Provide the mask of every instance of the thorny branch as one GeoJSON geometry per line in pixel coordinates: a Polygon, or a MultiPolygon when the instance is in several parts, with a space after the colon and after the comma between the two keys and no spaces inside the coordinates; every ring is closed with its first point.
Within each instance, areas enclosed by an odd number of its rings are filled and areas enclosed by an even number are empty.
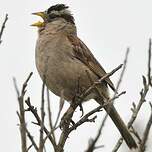
{"type": "Polygon", "coordinates": [[[8,13],[7,15],[6,13],[5,18],[0,31],[0,45],[2,42],[2,37],[5,27],[6,23],[8,19],[8,13]]]}

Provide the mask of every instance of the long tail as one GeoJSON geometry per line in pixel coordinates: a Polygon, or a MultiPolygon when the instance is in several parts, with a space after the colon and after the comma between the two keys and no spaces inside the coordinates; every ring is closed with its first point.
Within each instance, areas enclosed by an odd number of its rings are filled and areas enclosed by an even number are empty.
{"type": "MultiPolygon", "coordinates": [[[[127,127],[121,118],[114,106],[110,104],[110,106],[105,106],[104,108],[108,114],[111,118],[118,129],[123,138],[130,149],[135,148],[137,148],[137,145],[135,141],[129,131],[127,127]]],[[[98,103],[102,104],[101,103],[100,99],[96,99],[98,103]]]]}

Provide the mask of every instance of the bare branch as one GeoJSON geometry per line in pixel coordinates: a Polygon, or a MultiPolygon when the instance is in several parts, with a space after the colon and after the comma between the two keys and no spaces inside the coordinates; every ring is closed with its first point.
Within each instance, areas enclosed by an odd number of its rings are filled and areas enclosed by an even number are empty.
{"type": "MultiPolygon", "coordinates": [[[[112,100],[111,98],[111,104],[113,104],[114,100],[120,96],[121,94],[117,96],[116,94],[117,94],[119,87],[123,77],[125,71],[128,58],[129,49],[127,49],[125,57],[123,64],[121,64],[118,68],[118,69],[122,67],[122,65],[124,65],[122,71],[120,75],[120,77],[117,84],[116,89],[114,95],[112,100]]],[[[102,126],[101,131],[108,117],[108,113],[107,115],[106,113],[103,119],[103,120],[102,124],[104,124],[100,126],[102,126]]],[[[125,92],[122,92],[123,95],[125,92]]],[[[97,142],[96,140],[95,143],[97,142]]],[[[115,71],[114,69],[113,71],[115,71]]],[[[97,90],[98,92],[98,89],[97,90]]]]}
{"type": "MultiPolygon", "coordinates": [[[[113,101],[118,98],[126,92],[121,92],[121,93],[112,98],[106,103],[102,105],[98,106],[98,107],[92,110],[86,114],[76,123],[71,127],[70,127],[69,131],[70,133],[73,129],[74,130],[81,125],[86,122],[88,122],[89,117],[97,112],[100,112],[103,107],[109,105],[107,104],[112,104],[113,101]]],[[[104,120],[104,122],[101,123],[103,124],[102,127],[103,127],[105,123],[105,120],[107,118],[102,119],[104,120]]]]}
{"type": "Polygon", "coordinates": [[[142,141],[137,131],[132,127],[131,126],[130,132],[133,133],[138,140],[138,143],[142,143],[140,142],[142,141]]]}
{"type": "Polygon", "coordinates": [[[38,151],[38,147],[36,143],[33,138],[33,137],[30,132],[29,132],[27,128],[26,129],[27,135],[30,140],[32,144],[33,147],[34,145],[35,150],[38,151]]]}
{"type": "Polygon", "coordinates": [[[45,102],[44,97],[45,85],[45,81],[44,81],[42,86],[41,101],[41,115],[40,130],[40,135],[39,144],[39,148],[38,152],[43,152],[44,144],[43,136],[44,126],[44,119],[45,115],[44,108],[44,100],[45,102]]]}
{"type": "MultiPolygon", "coordinates": [[[[85,92],[81,94],[79,98],[83,99],[90,93],[92,89],[94,89],[96,85],[100,84],[102,81],[111,76],[123,66],[123,64],[120,64],[119,66],[114,69],[109,73],[106,74],[101,78],[95,82],[93,82],[93,83],[88,89],[87,88],[85,92]]],[[[87,71],[86,70],[86,72],[87,72],[87,71]]]]}
{"type": "MultiPolygon", "coordinates": [[[[101,125],[98,132],[96,136],[92,141],[91,139],[91,143],[89,145],[88,150],[87,148],[86,152],[93,152],[97,147],[95,146],[98,140],[101,135],[103,128],[105,124],[106,118],[107,120],[108,115],[105,115],[105,116],[102,121],[101,125]]],[[[103,146],[100,147],[101,149],[103,146]]],[[[99,148],[99,147],[98,147],[98,148],[99,148]]]]}
{"type": "Polygon", "coordinates": [[[146,149],[146,143],[148,139],[149,134],[151,126],[152,126],[152,105],[150,102],[151,113],[147,124],[143,135],[142,142],[140,144],[139,148],[139,152],[144,152],[146,149]]]}
{"type": "MultiPolygon", "coordinates": [[[[148,76],[147,74],[148,84],[146,79],[143,75],[143,88],[140,93],[140,97],[137,107],[134,102],[133,104],[133,108],[131,108],[132,112],[133,112],[131,117],[128,123],[128,128],[131,128],[135,120],[136,119],[139,112],[141,108],[141,107],[146,100],[145,99],[147,94],[149,90],[149,86],[151,85],[151,75],[150,77],[151,71],[151,39],[149,40],[149,44],[148,59],[148,76]]],[[[123,139],[124,138],[120,137],[112,152],[117,152],[123,141],[123,139]]]]}
{"type": "MultiPolygon", "coordinates": [[[[141,107],[145,101],[145,97],[146,97],[148,91],[147,86],[144,86],[144,89],[141,90],[140,95],[140,99],[138,105],[136,106],[133,106],[132,110],[133,112],[131,117],[129,121],[127,126],[129,127],[127,128],[131,128],[135,120],[136,119],[139,112],[141,108],[141,107]]],[[[120,137],[114,148],[112,152],[117,152],[117,151],[121,145],[123,141],[123,139],[124,138],[120,137]]],[[[135,105],[135,103],[133,104],[135,105]]]]}
{"type": "Polygon", "coordinates": [[[126,69],[128,58],[129,51],[130,51],[128,47],[127,49],[123,63],[123,67],[118,81],[116,86],[116,90],[114,96],[115,96],[118,91],[119,88],[121,83],[126,69]]]}
{"type": "Polygon", "coordinates": [[[20,94],[17,84],[16,78],[14,76],[13,78],[13,82],[14,86],[17,96],[18,99],[20,95],[20,94]]]}
{"type": "MultiPolygon", "coordinates": [[[[120,85],[122,81],[123,76],[125,71],[128,58],[129,51],[129,47],[126,52],[125,58],[123,64],[123,68],[118,81],[117,84],[115,92],[112,99],[110,100],[112,105],[114,101],[114,100],[120,96],[121,95],[125,93],[126,92],[123,92],[117,96],[117,93],[120,85]]],[[[93,141],[92,139],[92,143],[88,148],[88,152],[94,151],[92,150],[95,149],[95,145],[98,140],[99,137],[103,128],[108,117],[108,114],[106,113],[103,119],[102,126],[101,124],[100,132],[98,132],[97,137],[97,139],[96,137],[93,141]]],[[[118,67],[118,70],[120,66],[121,69],[122,65],[122,64],[118,67]]],[[[98,90],[96,87],[97,91],[98,91],[98,90]]],[[[115,71],[114,69],[113,71],[115,71]]]]}
{"type": "MultiPolygon", "coordinates": [[[[56,140],[54,132],[53,124],[52,120],[52,116],[50,104],[50,100],[49,91],[47,87],[47,99],[48,109],[48,113],[49,121],[50,129],[52,132],[53,139],[56,144],[56,140]]],[[[48,138],[48,137],[47,136],[47,138],[48,138]]]]}
{"type": "Polygon", "coordinates": [[[31,149],[33,145],[32,144],[27,148],[27,152],[31,149]]]}
{"type": "MultiPolygon", "coordinates": [[[[28,108],[28,110],[32,112],[32,113],[36,119],[37,121],[37,125],[39,125],[40,127],[41,121],[41,120],[37,112],[37,109],[33,107],[35,106],[32,106],[30,102],[30,98],[27,98],[29,99],[24,102],[27,104],[28,108]]],[[[53,138],[47,128],[44,126],[44,131],[46,134],[47,136],[48,134],[48,138],[52,144],[54,149],[55,149],[56,145],[56,143],[55,143],[53,138]]]]}
{"type": "Polygon", "coordinates": [[[27,84],[33,74],[33,72],[31,72],[24,83],[23,84],[21,94],[24,95],[26,91],[27,84]]]}
{"type": "Polygon", "coordinates": [[[5,27],[6,23],[8,19],[8,13],[7,15],[6,13],[5,18],[0,31],[0,45],[2,42],[2,37],[5,27]]]}
{"type": "Polygon", "coordinates": [[[149,39],[149,43],[148,56],[148,75],[147,73],[148,77],[148,82],[150,85],[151,86],[152,86],[151,77],[151,50],[152,44],[151,39],[149,39]]]}
{"type": "Polygon", "coordinates": [[[107,78],[111,76],[120,69],[122,68],[123,64],[120,64],[119,66],[114,69],[109,73],[105,74],[103,77],[98,80],[99,82],[97,83],[100,83],[107,78]]]}
{"type": "Polygon", "coordinates": [[[62,110],[64,105],[64,100],[63,91],[62,89],[61,94],[60,100],[59,109],[56,120],[53,128],[56,128],[60,117],[61,113],[62,110]]]}
{"type": "Polygon", "coordinates": [[[31,72],[27,79],[24,83],[22,87],[22,90],[20,94],[16,83],[16,79],[14,77],[13,80],[15,89],[17,93],[18,97],[19,110],[18,114],[20,122],[20,130],[21,140],[22,146],[21,144],[22,148],[22,152],[27,152],[27,146],[26,133],[26,129],[25,114],[24,101],[24,97],[26,90],[25,91],[28,82],[32,75],[32,74],[31,72]]]}

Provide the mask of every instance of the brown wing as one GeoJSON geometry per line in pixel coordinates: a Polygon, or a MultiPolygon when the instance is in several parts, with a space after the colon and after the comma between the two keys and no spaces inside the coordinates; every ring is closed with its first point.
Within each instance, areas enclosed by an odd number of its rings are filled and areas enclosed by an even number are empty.
{"type": "MultiPolygon", "coordinates": [[[[77,37],[72,35],[68,35],[68,38],[71,43],[72,43],[75,56],[75,57],[88,66],[90,69],[91,70],[97,75],[101,78],[102,77],[106,74],[105,70],[103,68],[100,64],[95,58],[91,52],[85,44],[77,37]]],[[[112,89],[113,90],[115,91],[115,88],[112,82],[109,78],[106,78],[105,80],[112,89]]]]}

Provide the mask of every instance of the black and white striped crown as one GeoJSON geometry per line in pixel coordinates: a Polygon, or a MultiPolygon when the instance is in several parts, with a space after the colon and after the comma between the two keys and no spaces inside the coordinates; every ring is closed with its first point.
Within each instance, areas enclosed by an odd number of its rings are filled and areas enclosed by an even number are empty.
{"type": "Polygon", "coordinates": [[[46,10],[46,14],[48,15],[48,21],[51,21],[57,18],[64,18],[66,21],[74,24],[74,18],[71,13],[69,9],[68,10],[69,7],[64,4],[57,4],[52,6],[46,10]]]}

